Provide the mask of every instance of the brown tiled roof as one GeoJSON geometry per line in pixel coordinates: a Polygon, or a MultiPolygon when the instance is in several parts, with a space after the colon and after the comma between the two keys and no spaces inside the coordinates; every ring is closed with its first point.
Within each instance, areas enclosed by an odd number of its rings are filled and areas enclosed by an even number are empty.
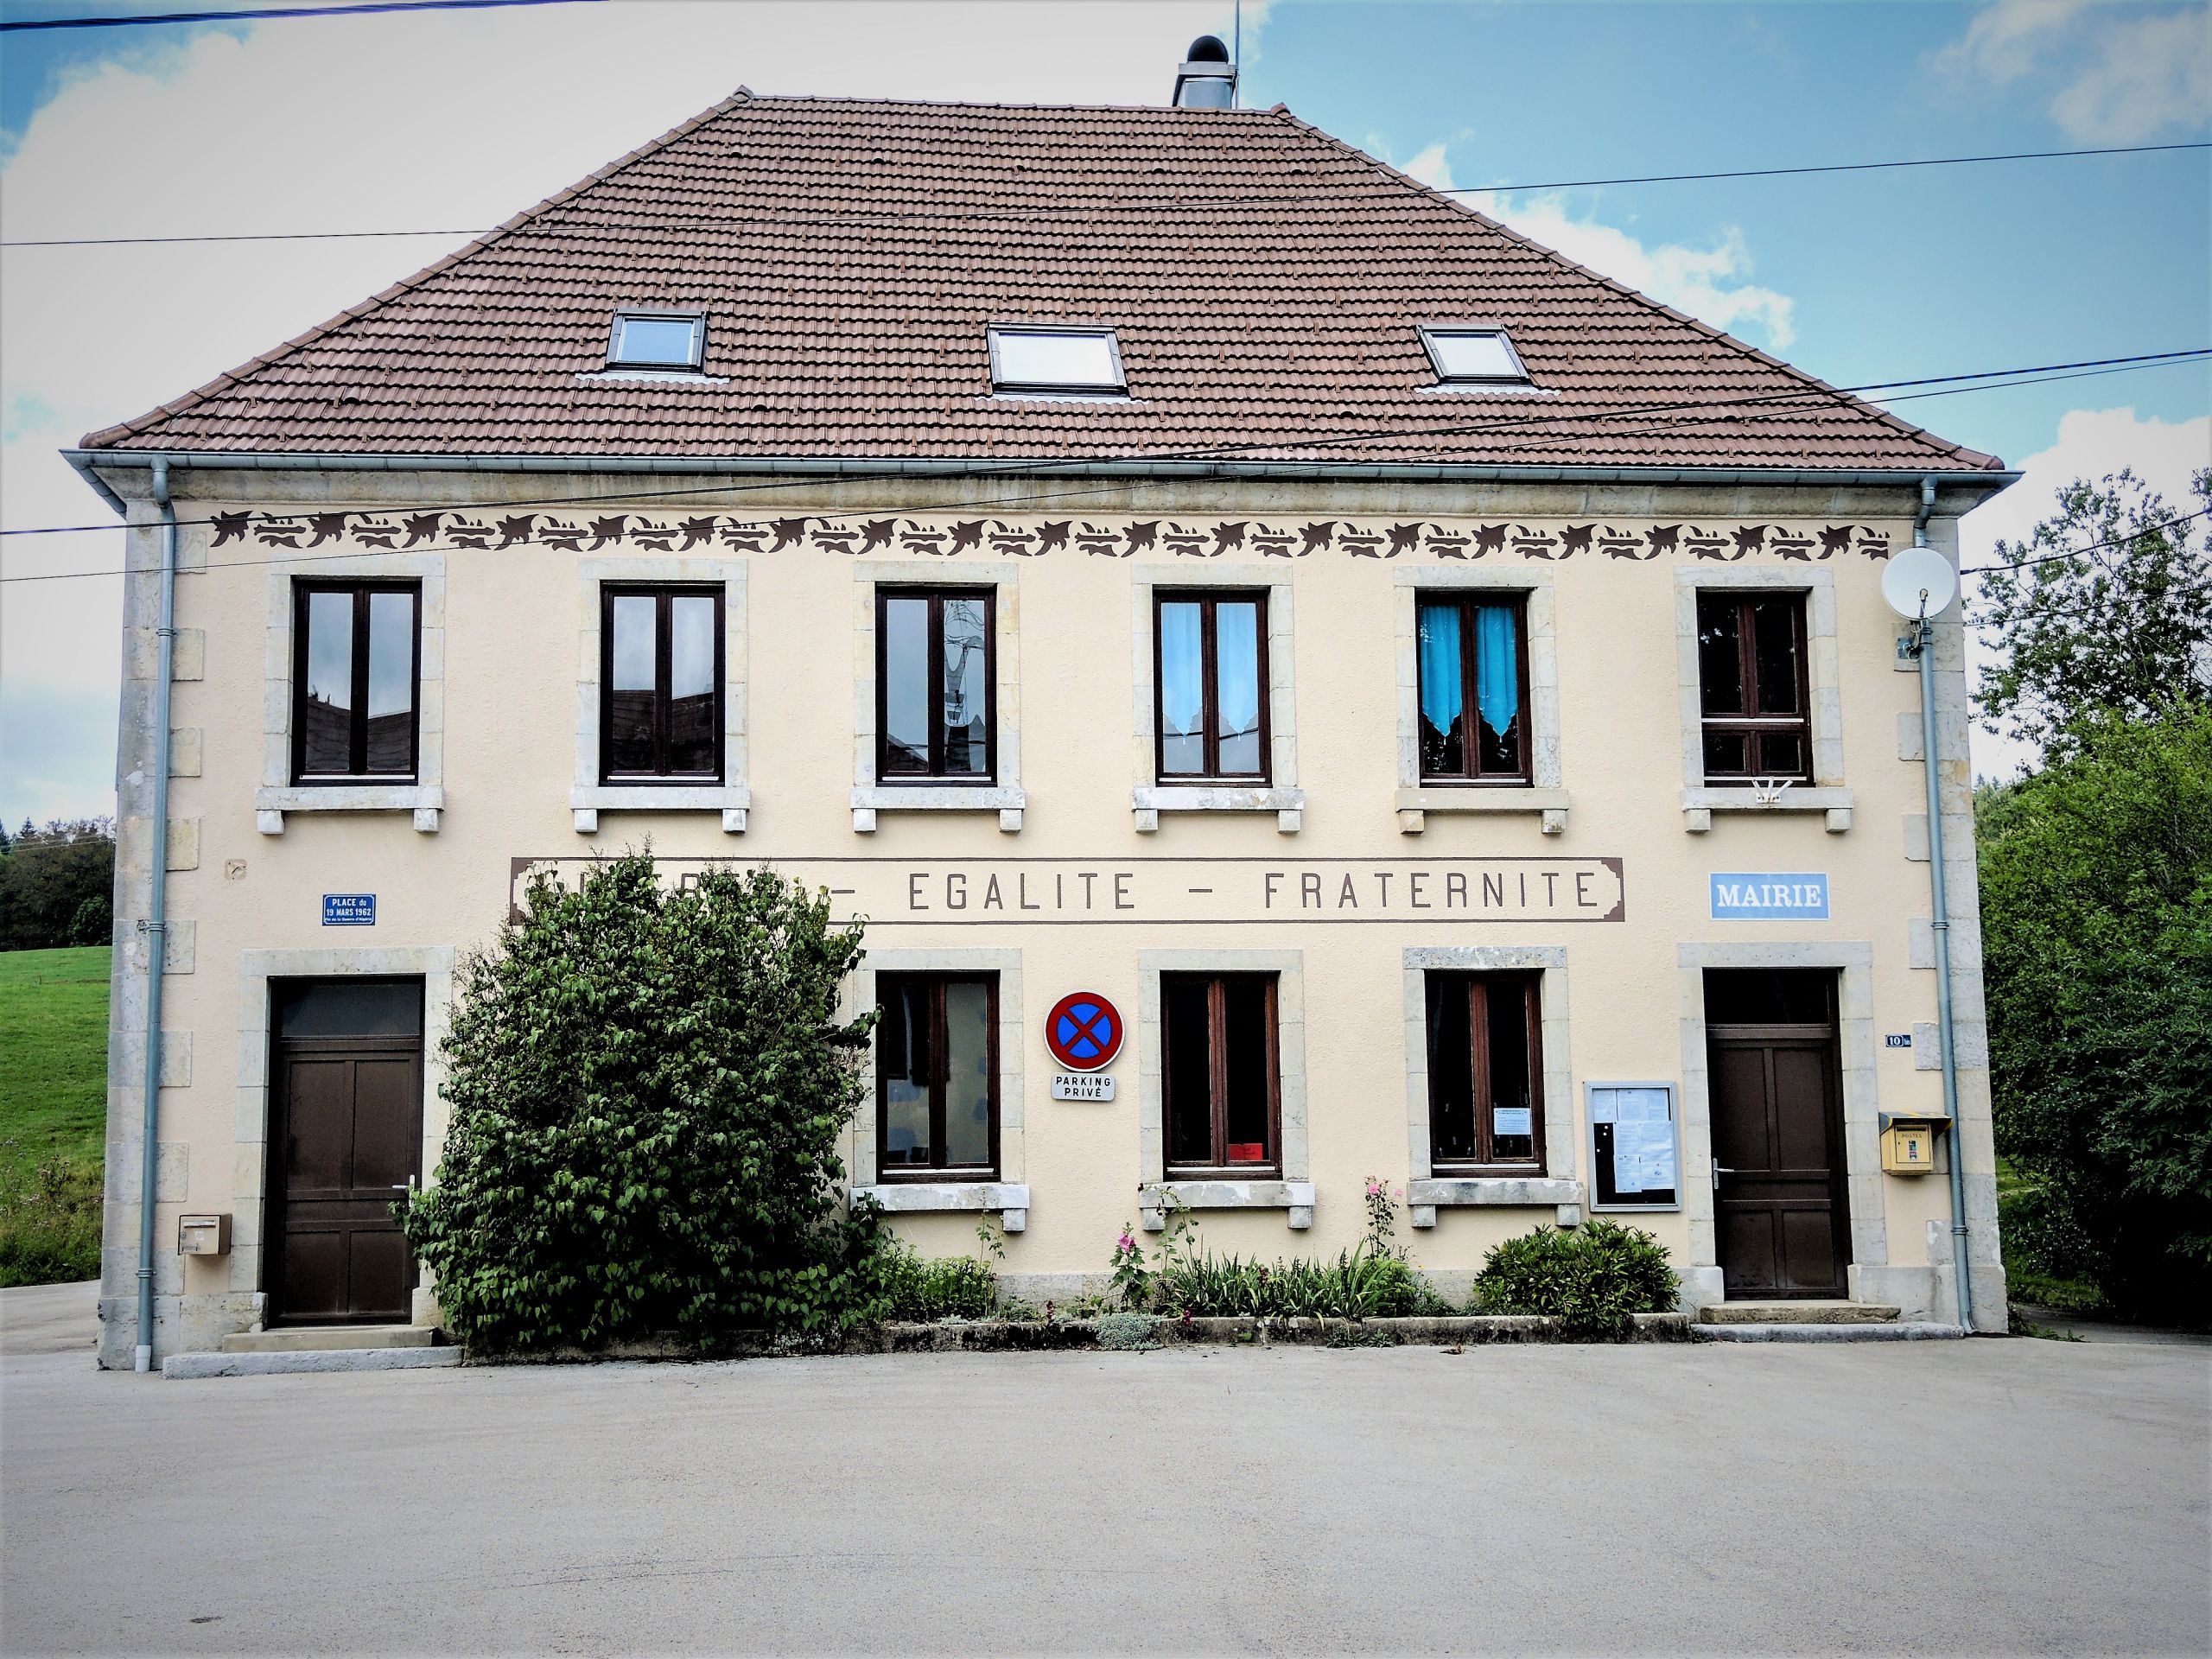
{"type": "Polygon", "coordinates": [[[147,416],[87,436],[86,447],[207,451],[798,458],[1222,458],[1321,461],[1980,470],[1998,464],[1898,420],[1541,247],[1292,117],[1287,111],[1002,106],[757,97],[743,92],[368,302],[147,416]],[[1131,396],[1127,402],[1017,400],[992,395],[985,324],[1023,321],[1096,321],[1117,328],[1131,396]],[[601,378],[612,311],[626,306],[702,308],[709,315],[703,383],[601,378]],[[1508,328],[1541,393],[1439,394],[1414,326],[1426,321],[1493,323],[1508,328]]]}

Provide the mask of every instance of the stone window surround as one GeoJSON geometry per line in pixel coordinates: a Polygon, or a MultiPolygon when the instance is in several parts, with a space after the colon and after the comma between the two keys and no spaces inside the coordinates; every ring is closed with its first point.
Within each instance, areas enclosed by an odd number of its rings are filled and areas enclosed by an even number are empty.
{"type": "Polygon", "coordinates": [[[1839,1033],[1847,1186],[1854,1287],[1863,1269],[1888,1268],[1889,1256],[1878,1139],[1878,1053],[1872,1011],[1872,945],[1864,941],[1748,942],[1732,943],[1683,942],[1676,945],[1680,992],[1681,1198],[1688,1231],[1689,1265],[1682,1273],[1686,1300],[1716,1304],[1725,1297],[1717,1247],[1703,975],[1707,969],[1839,969],[1839,1033]]]}
{"type": "MultiPolygon", "coordinates": [[[[441,1046],[450,1022],[454,973],[460,952],[453,946],[242,950],[240,955],[235,1126],[233,1233],[229,1264],[231,1292],[259,1294],[263,1289],[263,1230],[269,1122],[270,981],[276,978],[420,976],[424,982],[422,1169],[426,1185],[435,1168],[448,1122],[442,1090],[445,1074],[441,1046]]],[[[435,1316],[427,1287],[415,1291],[416,1321],[435,1316]]]]}
{"type": "Polygon", "coordinates": [[[868,1104],[855,1121],[847,1157],[854,1195],[871,1198],[890,1213],[960,1211],[998,1213],[1005,1232],[1025,1231],[1030,1197],[1025,1176],[1024,1055],[1027,1033],[1022,999],[1022,952],[1017,948],[954,948],[869,949],[847,983],[841,1014],[849,1020],[877,1007],[876,975],[882,972],[996,973],[998,979],[998,1077],[1000,1166],[995,1181],[877,1182],[874,1048],[871,1042],[867,1071],[868,1104]]]}
{"type": "Polygon", "coordinates": [[[1141,1180],[1139,1206],[1142,1230],[1161,1232],[1170,1207],[1192,1210],[1282,1210],[1291,1230],[1311,1228],[1316,1192],[1309,1173],[1302,950],[1202,949],[1141,950],[1138,954],[1140,984],[1138,1022],[1141,1180]],[[1166,1176],[1160,974],[1170,971],[1274,973],[1275,976],[1280,1104],[1279,1179],[1253,1180],[1170,1179],[1166,1176]]]}
{"type": "Polygon", "coordinates": [[[1136,566],[1132,568],[1132,681],[1135,707],[1133,811],[1138,833],[1156,833],[1162,811],[1273,811],[1281,834],[1295,834],[1300,829],[1305,798],[1297,780],[1294,643],[1294,584],[1287,577],[1244,567],[1136,566]],[[1270,782],[1268,786],[1162,783],[1156,779],[1155,591],[1159,587],[1186,587],[1225,593],[1237,590],[1262,591],[1267,594],[1270,782]]]}
{"type": "Polygon", "coordinates": [[[442,554],[371,553],[341,557],[308,554],[272,562],[267,578],[268,621],[264,645],[264,781],[254,796],[257,830],[264,836],[282,836],[288,812],[411,812],[415,830],[429,835],[438,831],[443,803],[442,765],[446,559],[442,554]],[[295,581],[304,578],[411,580],[420,582],[420,664],[417,688],[417,766],[414,783],[294,785],[291,773],[295,581]]]}
{"type": "Polygon", "coordinates": [[[1675,601],[1684,785],[1681,802],[1686,831],[1707,832],[1714,811],[1821,812],[1828,832],[1843,833],[1851,826],[1853,797],[1844,783],[1840,677],[1834,571],[1827,568],[1716,567],[1677,568],[1675,601]],[[1746,784],[1707,785],[1704,774],[1702,717],[1696,616],[1698,594],[1706,590],[1798,592],[1807,594],[1807,641],[1813,777],[1809,784],[1792,784],[1768,798],[1746,784]]]}
{"type": "Polygon", "coordinates": [[[1393,571],[1397,679],[1398,826],[1403,834],[1422,834],[1427,813],[1535,813],[1543,835],[1564,834],[1567,819],[1567,795],[1562,785],[1554,577],[1549,569],[1516,570],[1507,569],[1401,569],[1393,571]],[[1523,597],[1526,606],[1531,781],[1528,785],[1424,783],[1420,772],[1420,694],[1418,651],[1418,603],[1422,592],[1463,594],[1471,590],[1523,597]]]}
{"type": "Polygon", "coordinates": [[[1568,952],[1564,946],[1412,946],[1402,950],[1409,1161],[1406,1198],[1414,1228],[1433,1228],[1440,1206],[1554,1206],[1560,1224],[1579,1224],[1583,1212],[1584,1190],[1576,1178],[1575,1119],[1569,1040],[1568,952]],[[1426,976],[1430,970],[1497,971],[1537,969],[1544,1099],[1545,1157],[1543,1175],[1433,1178],[1427,1033],[1426,976]]]}
{"type": "Polygon", "coordinates": [[[582,558],[578,561],[579,642],[575,709],[575,773],[569,800],[577,834],[596,833],[601,811],[645,812],[719,811],[725,833],[743,833],[750,808],[747,779],[747,566],[744,559],[684,557],[582,558]],[[602,785],[600,779],[602,583],[720,585],[723,594],[723,783],[720,785],[654,784],[602,785]]]}
{"type": "Polygon", "coordinates": [[[1021,830],[1026,801],[1020,781],[1018,568],[915,564],[877,560],[855,564],[854,769],[850,804],[854,833],[874,834],[881,811],[997,812],[1001,831],[1013,835],[1021,830]],[[995,588],[993,645],[995,666],[995,778],[992,784],[880,784],[876,775],[876,588],[884,585],[927,587],[989,586],[995,588]]]}

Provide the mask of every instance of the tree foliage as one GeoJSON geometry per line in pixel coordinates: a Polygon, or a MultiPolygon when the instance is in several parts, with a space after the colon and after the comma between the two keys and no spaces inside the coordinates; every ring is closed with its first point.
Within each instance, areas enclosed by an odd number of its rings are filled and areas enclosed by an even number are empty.
{"type": "Polygon", "coordinates": [[[40,829],[28,821],[0,847],[0,950],[24,950],[109,943],[115,849],[112,820],[54,821],[40,829]]]}
{"type": "Polygon", "coordinates": [[[451,1119],[435,1185],[406,1210],[407,1236],[435,1272],[442,1308],[465,1338],[493,1350],[600,1345],[648,1333],[677,1332],[703,1347],[738,1328],[821,1337],[881,1313],[880,1237],[870,1212],[847,1220],[840,1211],[838,1144],[864,1095],[859,1064],[870,1020],[839,1021],[838,988],[861,956],[861,930],[831,928],[827,900],[770,872],[711,869],[678,891],[660,885],[650,855],[632,854],[601,865],[572,893],[543,880],[531,886],[525,918],[462,967],[452,1028],[443,1045],[451,1119]]]}
{"type": "Polygon", "coordinates": [[[2095,483],[2079,479],[2059,493],[2059,513],[2040,523],[2022,543],[1998,542],[1995,557],[2007,563],[2043,560],[2020,569],[1986,575],[1973,620],[1995,649],[1997,661],[1981,669],[1975,698],[1983,717],[2052,754],[2070,748],[2069,726],[2087,709],[2144,717],[2170,705],[2212,701],[2212,468],[2194,474],[2191,504],[2175,508],[2126,469],[2095,483]],[[2077,557],[2050,556],[2079,547],[2094,549],[2077,557]]]}
{"type": "Polygon", "coordinates": [[[2170,1310],[2212,1306],[2212,702],[2201,699],[2149,721],[2092,713],[2069,721],[2068,753],[2023,781],[1982,791],[1977,809],[1986,993],[1998,1146],[2025,1177],[2025,1192],[2007,1223],[2043,1271],[2092,1279],[2121,1306],[2170,1310]]]}

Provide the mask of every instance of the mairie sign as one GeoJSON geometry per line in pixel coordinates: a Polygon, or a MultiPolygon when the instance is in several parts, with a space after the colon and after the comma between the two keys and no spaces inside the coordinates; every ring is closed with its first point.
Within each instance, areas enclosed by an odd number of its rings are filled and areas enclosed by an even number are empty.
{"type": "Polygon", "coordinates": [[[1764,873],[1714,872],[1709,876],[1711,918],[1754,920],[1827,919],[1830,914],[1828,878],[1826,873],[1764,873]]]}

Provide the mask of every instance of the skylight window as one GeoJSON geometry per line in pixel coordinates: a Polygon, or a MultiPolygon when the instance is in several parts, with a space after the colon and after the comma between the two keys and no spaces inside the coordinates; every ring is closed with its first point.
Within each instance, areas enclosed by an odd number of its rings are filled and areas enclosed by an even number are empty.
{"type": "Polygon", "coordinates": [[[1498,328],[1432,325],[1421,327],[1420,333],[1440,384],[1450,385],[1516,386],[1530,385],[1529,376],[1504,331],[1498,328]]]}
{"type": "Polygon", "coordinates": [[[1115,332],[1109,328],[1089,327],[992,326],[988,332],[993,386],[1000,392],[1034,392],[1107,396],[1126,392],[1126,383],[1115,332]]]}
{"type": "Polygon", "coordinates": [[[702,360],[705,319],[703,314],[690,312],[619,311],[613,319],[607,356],[609,368],[633,368],[667,371],[698,371],[702,360]]]}

